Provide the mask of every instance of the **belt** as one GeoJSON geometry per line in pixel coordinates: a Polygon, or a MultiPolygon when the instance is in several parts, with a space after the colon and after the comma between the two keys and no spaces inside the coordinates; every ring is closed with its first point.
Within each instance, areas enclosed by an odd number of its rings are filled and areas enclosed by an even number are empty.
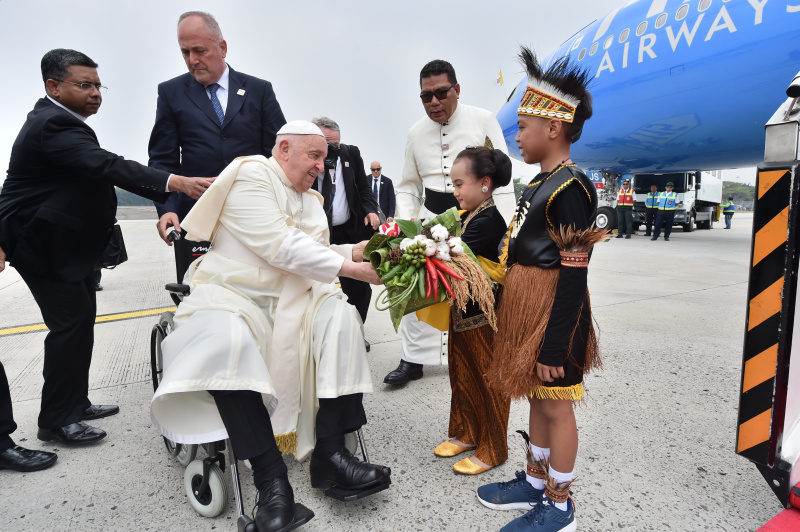
{"type": "Polygon", "coordinates": [[[424,205],[429,211],[438,215],[446,211],[452,207],[459,207],[458,201],[452,193],[440,192],[425,188],[425,200],[424,205]]]}

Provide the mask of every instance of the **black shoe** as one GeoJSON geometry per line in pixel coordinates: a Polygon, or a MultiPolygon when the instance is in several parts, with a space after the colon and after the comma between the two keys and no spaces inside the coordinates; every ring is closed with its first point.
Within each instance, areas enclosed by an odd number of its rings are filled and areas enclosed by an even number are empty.
{"type": "Polygon", "coordinates": [[[619,233],[621,234],[617,234],[616,238],[623,238],[623,234],[619,233]]]}
{"type": "Polygon", "coordinates": [[[100,283],[96,283],[94,288],[96,292],[97,291],[102,291],[103,289],[102,285],[100,283]]]}
{"type": "Polygon", "coordinates": [[[65,444],[77,445],[90,443],[98,441],[106,437],[106,432],[81,422],[76,422],[57,429],[52,429],[39,428],[37,434],[38,440],[47,441],[55,440],[65,444]]]}
{"type": "Polygon", "coordinates": [[[665,242],[666,241],[669,241],[669,237],[664,237],[665,242]]]}
{"type": "Polygon", "coordinates": [[[54,453],[36,450],[31,450],[18,446],[14,446],[0,453],[0,470],[7,469],[23,472],[31,472],[46,469],[52,466],[57,459],[57,455],[54,453]]]}
{"type": "Polygon", "coordinates": [[[367,352],[370,352],[371,346],[369,342],[365,340],[365,348],[367,352]]]}
{"type": "Polygon", "coordinates": [[[354,490],[363,489],[377,485],[390,479],[391,468],[360,461],[345,448],[322,460],[312,453],[310,464],[311,487],[326,489],[336,486],[340,488],[354,490]]]}
{"type": "Polygon", "coordinates": [[[411,363],[401,359],[399,366],[394,370],[385,376],[384,383],[396,385],[404,384],[411,380],[419,380],[423,375],[422,364],[411,363]]]}
{"type": "Polygon", "coordinates": [[[654,236],[650,239],[653,241],[657,240],[659,238],[655,236],[654,236]]]}
{"type": "Polygon", "coordinates": [[[651,236],[651,233],[647,232],[644,236],[648,237],[651,236]]]}
{"type": "Polygon", "coordinates": [[[630,233],[628,236],[627,234],[625,238],[627,239],[630,239],[631,237],[630,233]]]}
{"type": "Polygon", "coordinates": [[[254,518],[258,532],[277,532],[292,524],[295,518],[295,502],[292,488],[287,476],[271,479],[267,486],[258,491],[257,509],[254,518]]]}
{"type": "Polygon", "coordinates": [[[83,411],[81,418],[82,421],[97,419],[110,416],[119,413],[119,407],[115,405],[92,405],[83,411]]]}

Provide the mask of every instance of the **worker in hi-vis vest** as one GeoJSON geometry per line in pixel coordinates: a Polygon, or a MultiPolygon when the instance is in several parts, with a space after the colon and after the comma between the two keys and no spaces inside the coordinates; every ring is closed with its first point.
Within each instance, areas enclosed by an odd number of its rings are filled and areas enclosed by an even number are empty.
{"type": "Polygon", "coordinates": [[[735,210],[735,206],[733,202],[733,197],[729,195],[727,203],[722,205],[722,210],[725,217],[725,222],[726,226],[725,229],[731,229],[732,218],[734,214],[735,210]]]}
{"type": "Polygon", "coordinates": [[[646,231],[645,236],[651,236],[653,226],[658,213],[658,198],[659,194],[657,189],[657,185],[653,184],[650,187],[650,192],[647,193],[645,204],[646,209],[645,218],[646,231]]]}
{"type": "Polygon", "coordinates": [[[674,187],[674,182],[668,182],[665,187],[667,191],[659,193],[658,198],[658,215],[656,221],[655,231],[651,240],[657,240],[660,235],[662,227],[664,228],[664,240],[669,242],[669,236],[672,229],[675,211],[677,207],[678,199],[678,195],[673,191],[674,187]]]}
{"type": "Polygon", "coordinates": [[[619,191],[618,196],[617,210],[618,226],[618,231],[617,238],[622,238],[627,228],[627,234],[626,238],[630,238],[633,231],[633,221],[632,217],[633,213],[634,198],[630,180],[626,178],[623,180],[622,187],[619,191]]]}

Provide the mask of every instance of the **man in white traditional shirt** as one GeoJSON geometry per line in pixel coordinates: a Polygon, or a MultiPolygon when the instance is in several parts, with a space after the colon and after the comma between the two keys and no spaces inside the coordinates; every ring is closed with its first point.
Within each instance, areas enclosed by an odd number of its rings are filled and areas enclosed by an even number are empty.
{"type": "MultiPolygon", "coordinates": [[[[489,111],[459,103],[460,89],[453,66],[448,61],[434,60],[425,65],[420,73],[421,100],[427,115],[413,125],[408,134],[403,174],[396,187],[397,219],[430,219],[452,207],[458,208],[458,202],[453,195],[454,190],[450,175],[452,164],[457,154],[468,146],[485,146],[487,138],[494,148],[506,152],[502,131],[494,115],[489,111]]],[[[419,321],[414,314],[404,316],[400,326],[401,342],[401,360],[399,366],[385,377],[384,382],[397,385],[421,378],[423,365],[447,364],[448,334],[419,321]]],[[[515,206],[513,184],[495,190],[493,195],[497,207],[508,221],[512,217],[515,206]]]]}
{"type": "Polygon", "coordinates": [[[309,467],[312,487],[366,491],[389,484],[390,468],[359,461],[346,450],[343,436],[367,423],[361,395],[373,390],[364,344],[362,322],[333,280],[339,275],[379,285],[380,280],[368,262],[361,262],[365,242],[353,245],[329,245],[329,232],[321,195],[311,188],[322,169],[328,146],[320,129],[307,121],[293,121],[280,128],[270,160],[260,155],[235,159],[220,175],[208,200],[197,203],[181,224],[192,240],[212,240],[210,252],[193,263],[186,275],[192,291],[175,314],[175,331],[163,341],[164,369],[162,380],[151,405],[151,417],[163,435],[179,443],[200,443],[228,438],[238,459],[250,459],[259,496],[255,520],[259,532],[288,530],[296,526],[294,497],[281,454],[293,453],[300,461],[313,451],[309,467]]]}

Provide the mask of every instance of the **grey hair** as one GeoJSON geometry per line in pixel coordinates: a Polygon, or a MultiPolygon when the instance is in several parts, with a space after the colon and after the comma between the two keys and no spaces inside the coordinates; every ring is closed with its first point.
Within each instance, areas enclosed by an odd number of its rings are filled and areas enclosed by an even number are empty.
{"type": "Polygon", "coordinates": [[[220,27],[214,16],[209,13],[200,11],[188,11],[179,16],[178,25],[185,19],[191,16],[198,16],[203,19],[205,25],[211,36],[219,40],[223,40],[223,35],[220,27]]]}
{"type": "Polygon", "coordinates": [[[327,117],[320,117],[314,118],[311,122],[321,128],[323,127],[329,129],[333,131],[340,132],[340,126],[333,120],[327,117]]]}
{"type": "Polygon", "coordinates": [[[41,61],[41,71],[43,80],[46,84],[47,79],[52,79],[62,81],[70,75],[69,67],[73,65],[97,68],[98,64],[81,52],[69,49],[58,48],[51,50],[44,55],[41,61]]]}

